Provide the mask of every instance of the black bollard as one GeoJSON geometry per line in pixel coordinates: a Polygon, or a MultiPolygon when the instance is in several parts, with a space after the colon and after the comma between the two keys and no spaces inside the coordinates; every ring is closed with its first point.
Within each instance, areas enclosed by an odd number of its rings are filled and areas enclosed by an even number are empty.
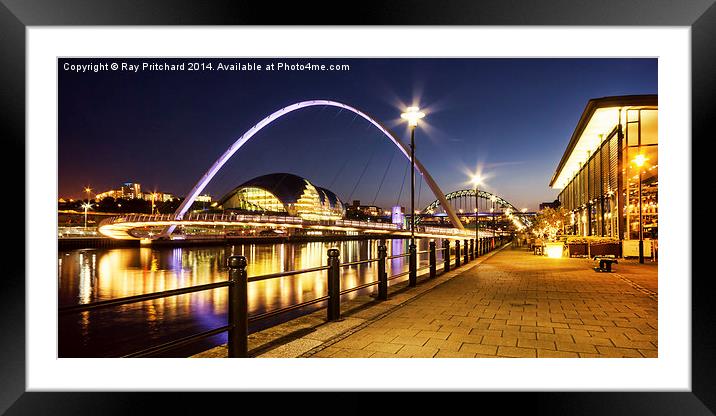
{"type": "Polygon", "coordinates": [[[448,272],[450,269],[450,245],[449,240],[445,239],[444,239],[442,244],[444,249],[443,252],[444,260],[443,258],[444,264],[444,272],[448,272]]]}
{"type": "Polygon", "coordinates": [[[431,279],[436,277],[436,245],[434,241],[430,241],[429,244],[429,278],[432,278],[431,279]]]}
{"type": "Polygon", "coordinates": [[[231,358],[246,358],[248,354],[248,292],[247,288],[248,284],[246,268],[247,264],[247,259],[243,256],[232,256],[227,259],[227,264],[229,268],[229,279],[231,283],[229,287],[228,302],[228,318],[230,328],[228,334],[228,356],[231,358]]]}
{"type": "Polygon", "coordinates": [[[329,294],[327,317],[328,321],[334,321],[340,319],[340,267],[339,250],[334,248],[328,250],[328,296],[329,294]]]}
{"type": "Polygon", "coordinates": [[[413,242],[409,246],[409,287],[415,287],[417,282],[417,263],[416,246],[413,242]]]}
{"type": "Polygon", "coordinates": [[[456,268],[460,266],[460,260],[461,262],[460,255],[461,257],[460,245],[460,241],[458,240],[456,240],[455,245],[455,257],[456,255],[455,262],[455,266],[456,268]]]}
{"type": "Polygon", "coordinates": [[[378,300],[387,300],[388,283],[387,276],[386,267],[387,247],[382,244],[378,246],[378,281],[379,279],[378,288],[378,300]]]}

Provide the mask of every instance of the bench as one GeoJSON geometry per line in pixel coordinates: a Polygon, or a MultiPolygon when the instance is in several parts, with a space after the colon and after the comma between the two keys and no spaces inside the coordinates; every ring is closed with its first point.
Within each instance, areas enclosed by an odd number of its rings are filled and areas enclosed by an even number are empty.
{"type": "Polygon", "coordinates": [[[616,258],[608,256],[594,256],[593,259],[595,261],[599,261],[599,267],[595,267],[594,270],[598,272],[612,272],[611,267],[613,263],[619,264],[616,258]]]}

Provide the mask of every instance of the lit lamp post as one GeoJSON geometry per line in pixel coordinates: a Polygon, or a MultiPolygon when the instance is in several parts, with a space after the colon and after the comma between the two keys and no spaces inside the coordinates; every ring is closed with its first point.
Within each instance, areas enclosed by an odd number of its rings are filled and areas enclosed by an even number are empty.
{"type": "Polygon", "coordinates": [[[496,203],[496,197],[493,195],[491,198],[492,205],[491,209],[493,228],[493,238],[494,240],[496,229],[496,221],[494,211],[495,211],[496,203]]]}
{"type": "Polygon", "coordinates": [[[413,287],[416,286],[417,274],[417,261],[416,248],[414,236],[415,220],[414,192],[415,178],[415,157],[414,134],[416,128],[419,120],[425,116],[424,112],[420,112],[418,107],[408,107],[405,113],[401,113],[401,118],[408,120],[409,125],[411,132],[411,140],[410,144],[411,152],[411,211],[411,219],[410,223],[411,235],[411,241],[409,247],[409,259],[410,263],[409,268],[410,272],[409,277],[409,286],[413,287]]]}
{"type": "Polygon", "coordinates": [[[418,107],[408,107],[405,113],[401,113],[401,118],[408,120],[409,125],[411,132],[411,140],[410,144],[411,152],[411,209],[411,221],[410,225],[411,231],[411,245],[414,245],[414,226],[415,222],[414,215],[415,210],[414,203],[414,191],[415,177],[414,173],[415,167],[415,156],[414,133],[418,123],[418,120],[425,116],[424,112],[420,112],[418,107]]]}
{"type": "Polygon", "coordinates": [[[639,174],[638,178],[639,186],[639,193],[638,191],[639,203],[638,207],[639,213],[639,263],[644,264],[643,239],[643,231],[642,208],[642,167],[646,159],[643,154],[638,154],[633,161],[639,169],[639,174]]]}
{"type": "Polygon", "coordinates": [[[476,226],[475,224],[476,232],[476,243],[475,258],[479,257],[480,250],[479,227],[479,204],[478,199],[479,191],[478,187],[482,182],[482,178],[479,174],[472,177],[472,182],[474,186],[475,192],[475,212],[476,226]]]}
{"type": "Polygon", "coordinates": [[[88,209],[91,208],[92,204],[91,204],[88,202],[84,204],[82,204],[82,206],[84,209],[84,227],[86,230],[87,226],[87,217],[88,209]]]}

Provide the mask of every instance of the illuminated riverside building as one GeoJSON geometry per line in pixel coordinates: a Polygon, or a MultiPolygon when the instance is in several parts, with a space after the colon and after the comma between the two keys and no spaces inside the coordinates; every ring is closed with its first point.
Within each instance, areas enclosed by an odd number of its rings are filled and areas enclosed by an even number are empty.
{"type": "Polygon", "coordinates": [[[239,186],[217,201],[219,209],[267,213],[275,213],[301,217],[310,220],[319,220],[340,219],[344,217],[345,207],[339,198],[331,191],[314,185],[306,179],[289,173],[276,173],[258,177],[250,180],[239,186]]]}
{"type": "Polygon", "coordinates": [[[600,98],[590,100],[582,114],[549,185],[554,189],[560,189],[559,202],[571,215],[564,226],[566,234],[586,236],[602,236],[617,237],[621,240],[639,240],[639,178],[641,169],[641,186],[643,235],[644,239],[657,239],[658,215],[658,95],[631,95],[600,98]],[[640,168],[635,162],[636,155],[642,155],[645,161],[640,168]]]}
{"type": "Polygon", "coordinates": [[[117,199],[143,199],[143,195],[141,191],[141,184],[131,182],[127,182],[122,184],[120,188],[107,191],[102,193],[96,194],[95,199],[99,201],[105,198],[110,197],[117,199]]]}
{"type": "Polygon", "coordinates": [[[105,198],[110,197],[116,199],[141,199],[149,201],[162,202],[167,202],[176,198],[174,195],[157,191],[153,192],[141,192],[141,184],[132,182],[127,182],[122,184],[122,186],[116,189],[112,189],[95,195],[95,200],[100,201],[105,198]]]}

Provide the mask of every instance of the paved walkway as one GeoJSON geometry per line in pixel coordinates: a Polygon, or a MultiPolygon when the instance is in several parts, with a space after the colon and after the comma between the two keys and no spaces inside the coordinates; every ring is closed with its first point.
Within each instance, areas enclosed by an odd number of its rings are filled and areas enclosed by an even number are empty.
{"type": "Polygon", "coordinates": [[[586,259],[554,259],[533,255],[525,249],[508,247],[485,261],[414,299],[383,317],[373,321],[347,336],[315,353],[311,357],[573,357],[657,357],[657,268],[655,264],[647,265],[619,264],[614,266],[615,273],[598,273],[591,270],[595,263],[586,259]]]}

